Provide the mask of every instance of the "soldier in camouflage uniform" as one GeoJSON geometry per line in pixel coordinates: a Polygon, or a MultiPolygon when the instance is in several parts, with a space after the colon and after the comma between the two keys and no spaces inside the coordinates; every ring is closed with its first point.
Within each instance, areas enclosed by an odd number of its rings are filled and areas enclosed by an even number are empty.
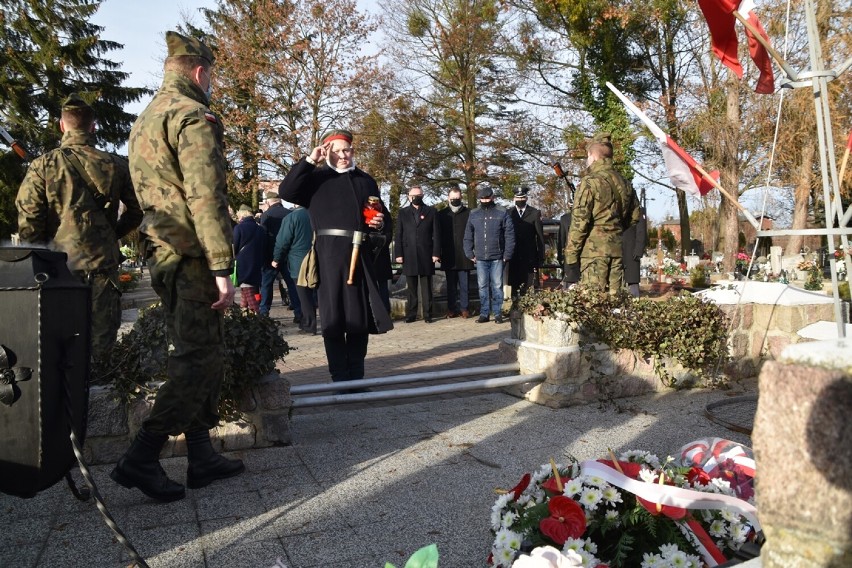
{"type": "Polygon", "coordinates": [[[588,167],[575,196],[575,201],[564,255],[566,266],[564,282],[570,284],[580,281],[583,285],[616,294],[622,286],[623,278],[622,251],[622,232],[639,221],[638,198],[631,186],[615,169],[612,162],[612,146],[607,135],[598,135],[588,146],[588,167]]]}
{"type": "Polygon", "coordinates": [[[94,110],[80,97],[73,93],[62,105],[60,125],[63,135],[60,147],[35,159],[30,166],[16,198],[19,237],[24,243],[51,244],[68,255],[68,264],[73,273],[92,285],[92,356],[101,359],[114,345],[121,320],[121,295],[118,285],[118,272],[121,259],[118,240],[137,227],[143,216],[131,182],[127,160],[96,148],[94,110]],[[119,219],[119,204],[124,203],[126,209],[119,219]]]}
{"type": "Polygon", "coordinates": [[[231,223],[228,211],[222,125],[219,118],[207,108],[213,55],[209,48],[198,40],[167,31],[168,56],[164,66],[165,74],[161,88],[133,125],[129,142],[130,170],[144,214],[141,227],[152,283],[166,310],[167,332],[172,345],[167,362],[168,379],[159,389],[152,409],[133,443],[112,472],[111,477],[124,487],[137,487],[148,496],[161,501],[172,501],[184,497],[184,486],[168,478],[159,463],[159,454],[169,435],[186,435],[188,459],[187,486],[199,489],[216,480],[231,477],[244,471],[243,461],[227,459],[215,453],[208,432],[219,423],[217,409],[224,368],[223,311],[233,304],[234,289],[229,277],[233,264],[231,223]]]}

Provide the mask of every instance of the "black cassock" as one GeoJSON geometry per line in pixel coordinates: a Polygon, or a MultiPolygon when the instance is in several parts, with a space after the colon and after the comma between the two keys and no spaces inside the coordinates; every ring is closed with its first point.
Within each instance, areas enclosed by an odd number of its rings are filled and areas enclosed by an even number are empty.
{"type": "MultiPolygon", "coordinates": [[[[373,272],[374,260],[372,249],[378,239],[389,238],[390,222],[386,223],[382,233],[371,229],[365,224],[362,211],[370,196],[380,196],[376,182],[371,176],[357,168],[349,172],[339,173],[325,165],[314,166],[303,158],[291,168],[278,190],[284,200],[301,205],[308,210],[316,237],[316,248],[320,282],[317,292],[323,337],[334,337],[346,334],[383,333],[393,328],[391,319],[380,299],[373,272]],[[354,284],[347,284],[352,248],[351,231],[361,231],[368,234],[369,239],[362,244],[354,284]],[[322,235],[325,230],[347,231],[350,236],[322,235]]],[[[388,209],[382,204],[384,215],[389,218],[388,209]]]]}

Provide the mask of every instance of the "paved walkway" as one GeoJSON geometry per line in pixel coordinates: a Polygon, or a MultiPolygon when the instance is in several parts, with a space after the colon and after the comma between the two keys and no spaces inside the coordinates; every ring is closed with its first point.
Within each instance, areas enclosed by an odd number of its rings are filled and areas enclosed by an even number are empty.
{"type": "MultiPolygon", "coordinates": [[[[712,423],[702,414],[707,403],[755,389],[749,381],[730,391],[682,391],[621,401],[617,407],[593,405],[556,410],[538,406],[499,392],[438,397],[428,400],[298,410],[292,415],[292,446],[236,452],[247,464],[247,473],[199,490],[188,490],[186,499],[171,504],[156,504],[138,492],[120,488],[107,477],[111,466],[93,467],[95,479],[117,521],[151,567],[363,568],[382,567],[386,561],[402,567],[413,550],[434,542],[439,546],[441,568],[484,567],[490,548],[489,516],[495,488],[513,486],[530,468],[572,454],[583,460],[605,455],[607,450],[646,449],[665,455],[694,439],[712,434],[748,443],[748,438],[712,423]]],[[[110,533],[92,502],[77,502],[62,481],[29,501],[0,494],[0,567],[124,567],[130,558],[110,533]]],[[[371,337],[366,375],[380,376],[439,368],[463,368],[496,363],[497,344],[510,333],[508,324],[475,324],[473,319],[443,319],[431,324],[397,322],[394,332],[371,337]]],[[[271,316],[281,319],[292,352],[278,368],[294,383],[328,381],[321,336],[297,335],[291,312],[275,305],[271,316]]],[[[175,480],[185,480],[185,458],[162,460],[167,471],[175,480]]],[[[143,289],[125,299],[144,303],[143,289]]]]}

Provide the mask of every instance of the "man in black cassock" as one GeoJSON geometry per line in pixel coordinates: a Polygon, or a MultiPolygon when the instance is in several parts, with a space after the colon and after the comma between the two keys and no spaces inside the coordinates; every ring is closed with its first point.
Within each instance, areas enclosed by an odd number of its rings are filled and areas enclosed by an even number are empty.
{"type": "Polygon", "coordinates": [[[369,197],[381,198],[376,182],[370,175],[355,167],[352,132],[337,129],[324,134],[319,145],[293,166],[281,184],[279,194],[287,201],[301,205],[308,210],[315,233],[319,276],[318,298],[320,321],[331,378],[334,382],[363,379],[369,333],[385,333],[394,327],[380,296],[373,273],[375,251],[380,250],[389,235],[390,224],[385,225],[386,207],[379,201],[381,208],[367,223],[367,206],[369,197]],[[352,283],[347,283],[353,258],[355,268],[352,283]]]}

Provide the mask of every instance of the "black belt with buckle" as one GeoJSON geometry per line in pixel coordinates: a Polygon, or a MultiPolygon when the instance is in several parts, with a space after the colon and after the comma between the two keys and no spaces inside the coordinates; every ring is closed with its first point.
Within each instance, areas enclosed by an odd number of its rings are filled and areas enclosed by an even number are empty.
{"type": "MultiPolygon", "coordinates": [[[[316,231],[316,236],[335,236],[346,237],[352,239],[354,235],[355,231],[351,230],[335,229],[322,229],[316,231]]],[[[362,240],[366,235],[366,233],[363,233],[362,240]]]]}

